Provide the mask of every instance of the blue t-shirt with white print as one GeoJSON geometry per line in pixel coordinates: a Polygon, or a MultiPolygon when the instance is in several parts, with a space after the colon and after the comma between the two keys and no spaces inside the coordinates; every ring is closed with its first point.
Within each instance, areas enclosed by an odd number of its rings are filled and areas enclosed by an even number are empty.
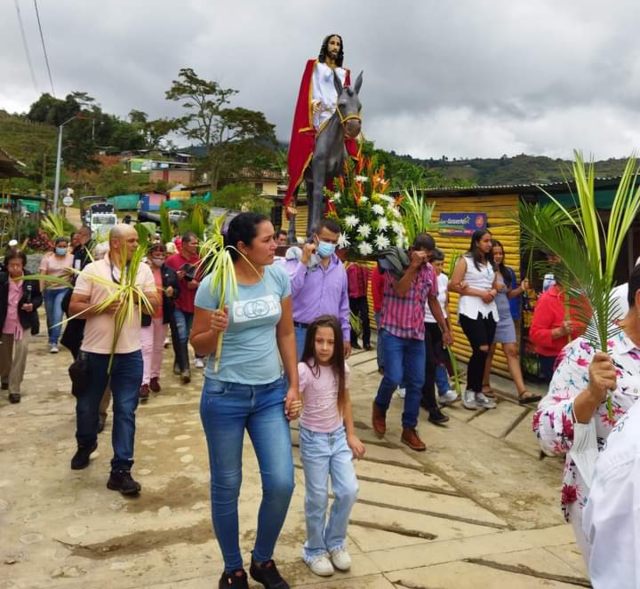
{"type": "MultiPolygon", "coordinates": [[[[229,325],[224,334],[218,373],[214,372],[215,359],[213,354],[209,356],[205,370],[206,377],[219,381],[254,385],[271,383],[281,376],[282,368],[276,338],[276,326],[281,316],[281,300],[290,295],[289,277],[279,264],[264,266],[264,275],[260,282],[250,285],[238,284],[238,295],[232,298],[227,287],[226,302],[229,315],[229,325]]],[[[203,279],[198,288],[195,299],[195,306],[209,310],[218,310],[220,301],[219,292],[211,292],[211,275],[203,279]]]]}

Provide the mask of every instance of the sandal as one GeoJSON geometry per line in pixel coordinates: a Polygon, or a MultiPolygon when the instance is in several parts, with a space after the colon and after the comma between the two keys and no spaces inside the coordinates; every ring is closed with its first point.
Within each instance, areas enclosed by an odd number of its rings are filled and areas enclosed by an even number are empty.
{"type": "Polygon", "coordinates": [[[539,402],[542,398],[542,396],[537,394],[530,393],[530,392],[526,390],[518,395],[518,401],[520,405],[526,405],[539,402]]]}
{"type": "Polygon", "coordinates": [[[489,386],[483,386],[482,389],[482,394],[486,396],[488,398],[495,399],[496,395],[492,388],[489,386]]]}

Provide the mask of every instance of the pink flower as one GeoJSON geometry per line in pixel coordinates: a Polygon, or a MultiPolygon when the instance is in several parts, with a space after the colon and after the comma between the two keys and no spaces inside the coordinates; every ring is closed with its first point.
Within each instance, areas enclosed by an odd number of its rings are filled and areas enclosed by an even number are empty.
{"type": "Polygon", "coordinates": [[[567,414],[563,413],[562,416],[562,427],[564,436],[570,439],[573,439],[574,433],[573,423],[571,418],[567,414]]]}
{"type": "Polygon", "coordinates": [[[588,367],[590,363],[589,362],[587,359],[580,357],[577,360],[577,364],[582,367],[588,367]]]}
{"type": "Polygon", "coordinates": [[[587,341],[581,340],[579,345],[581,349],[586,351],[590,353],[591,352],[593,351],[593,348],[587,341]]]}
{"type": "Polygon", "coordinates": [[[576,501],[578,497],[577,487],[574,485],[570,485],[564,484],[562,488],[561,495],[561,500],[562,504],[568,504],[572,503],[576,501]]]}
{"type": "Polygon", "coordinates": [[[533,431],[537,431],[539,426],[541,416],[541,412],[538,411],[534,414],[532,422],[532,427],[533,431]]]}

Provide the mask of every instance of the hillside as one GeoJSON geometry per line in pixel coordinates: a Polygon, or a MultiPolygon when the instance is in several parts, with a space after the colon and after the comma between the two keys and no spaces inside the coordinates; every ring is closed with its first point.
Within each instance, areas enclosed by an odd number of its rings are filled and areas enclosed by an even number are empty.
{"type": "Polygon", "coordinates": [[[36,154],[48,153],[55,155],[57,130],[54,126],[31,122],[21,116],[11,115],[0,109],[0,146],[16,158],[25,163],[32,160],[36,154]]]}
{"type": "MultiPolygon", "coordinates": [[[[422,160],[405,156],[400,156],[410,163],[424,167],[433,172],[439,173],[449,180],[456,179],[476,185],[494,185],[544,183],[562,181],[571,176],[571,164],[570,160],[554,159],[543,156],[531,156],[522,154],[514,157],[506,157],[490,159],[477,158],[464,160],[422,160]]],[[[618,176],[622,173],[626,160],[613,158],[596,162],[596,175],[600,177],[618,176]]]]}
{"type": "MultiPolygon", "coordinates": [[[[420,175],[427,185],[494,185],[544,183],[565,180],[570,174],[571,161],[540,156],[520,155],[514,157],[459,159],[421,159],[376,149],[386,166],[389,175],[396,171],[402,184],[420,183],[420,175]],[[426,174],[415,174],[416,169],[426,170],[426,174]]],[[[57,130],[54,126],[31,122],[22,116],[9,114],[0,109],[0,147],[27,165],[27,174],[35,180],[41,181],[43,173],[45,177],[52,177],[55,163],[56,139],[57,130]]],[[[624,159],[609,159],[596,162],[596,172],[599,177],[617,176],[621,174],[625,163],[624,159]]],[[[282,143],[278,148],[285,153],[288,146],[282,143]]]]}

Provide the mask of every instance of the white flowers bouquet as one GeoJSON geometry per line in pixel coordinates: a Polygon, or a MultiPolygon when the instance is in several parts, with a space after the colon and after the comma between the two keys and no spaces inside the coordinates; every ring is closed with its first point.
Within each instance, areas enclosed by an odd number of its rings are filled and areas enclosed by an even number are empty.
{"type": "Polygon", "coordinates": [[[337,179],[335,192],[327,191],[329,206],[328,216],[335,219],[341,225],[342,233],[338,244],[339,248],[348,249],[351,257],[360,258],[375,256],[392,246],[403,248],[408,246],[407,237],[403,224],[399,221],[402,216],[397,200],[386,193],[390,182],[384,178],[384,167],[377,168],[369,158],[355,164],[348,161],[345,176],[337,179]]]}

